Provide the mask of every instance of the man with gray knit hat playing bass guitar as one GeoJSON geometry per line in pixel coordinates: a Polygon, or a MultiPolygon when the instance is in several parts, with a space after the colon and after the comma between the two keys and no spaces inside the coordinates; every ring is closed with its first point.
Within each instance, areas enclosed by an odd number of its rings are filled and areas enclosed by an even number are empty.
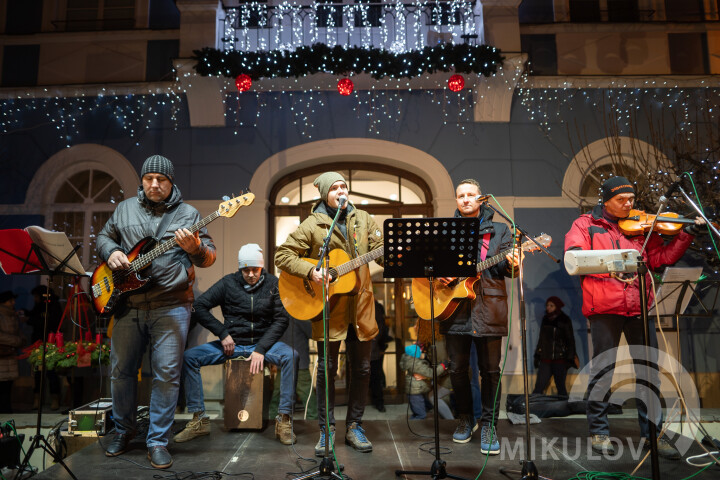
{"type": "Polygon", "coordinates": [[[372,443],[368,440],[362,427],[362,419],[369,389],[371,341],[378,333],[371,279],[367,263],[373,260],[382,262],[383,239],[381,230],[370,215],[348,201],[348,187],[343,176],[336,172],[325,172],[313,182],[320,192],[320,199],[313,207],[311,213],[277,250],[274,264],[282,271],[280,277],[280,297],[290,315],[301,320],[319,320],[312,323],[313,339],[318,341],[319,365],[317,384],[318,413],[321,432],[315,451],[315,456],[324,457],[326,439],[330,445],[334,444],[335,421],[334,414],[334,379],[337,371],[340,342],[345,339],[347,360],[350,366],[350,381],[347,410],[345,443],[362,452],[372,452],[372,443]],[[324,368],[325,348],[322,316],[323,302],[322,297],[323,271],[315,269],[326,235],[339,209],[339,216],[329,240],[330,281],[327,286],[330,299],[327,346],[328,371],[327,376],[324,368]],[[328,405],[325,409],[325,391],[326,377],[328,385],[328,405]]]}
{"type": "Polygon", "coordinates": [[[177,186],[173,183],[175,174],[172,162],[163,156],[153,155],[144,162],[141,173],[142,184],[138,189],[137,197],[127,199],[120,203],[98,236],[97,241],[98,256],[106,262],[106,266],[99,266],[93,276],[92,294],[96,300],[112,290],[113,281],[121,282],[144,268],[149,280],[147,287],[128,295],[121,309],[114,311],[111,351],[111,389],[116,436],[105,446],[107,457],[123,454],[136,431],[137,395],[137,372],[147,346],[152,350],[152,392],[149,411],[150,423],[146,440],[150,462],[154,468],[169,468],[173,460],[166,448],[174,418],[178,395],[183,353],[186,342],[193,299],[194,267],[210,267],[216,259],[216,250],[211,238],[204,227],[191,233],[190,227],[198,224],[201,217],[195,208],[184,202],[177,186]],[[161,244],[166,246],[147,266],[135,268],[137,260],[132,260],[135,245],[148,237],[166,241],[161,244]]]}

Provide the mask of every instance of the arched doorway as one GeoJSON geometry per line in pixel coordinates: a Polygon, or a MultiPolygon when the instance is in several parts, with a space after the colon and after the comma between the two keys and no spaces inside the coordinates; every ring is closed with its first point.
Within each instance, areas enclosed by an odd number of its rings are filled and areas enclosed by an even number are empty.
{"type": "MultiPolygon", "coordinates": [[[[433,195],[427,182],[420,176],[397,167],[379,163],[363,161],[348,161],[313,166],[294,171],[279,179],[271,188],[268,197],[268,227],[270,243],[270,258],[274,257],[275,250],[308,214],[319,197],[313,181],[319,174],[331,170],[340,172],[347,181],[351,200],[355,205],[371,214],[379,225],[389,218],[434,216],[433,195]]],[[[386,352],[384,363],[386,382],[385,396],[390,401],[403,401],[404,382],[399,367],[399,356],[395,352],[401,352],[409,338],[408,329],[415,320],[416,316],[410,300],[410,279],[384,278],[382,269],[373,262],[370,266],[376,298],[384,307],[386,321],[395,340],[386,352]]],[[[344,377],[335,383],[341,396],[344,389],[344,377]]]]}

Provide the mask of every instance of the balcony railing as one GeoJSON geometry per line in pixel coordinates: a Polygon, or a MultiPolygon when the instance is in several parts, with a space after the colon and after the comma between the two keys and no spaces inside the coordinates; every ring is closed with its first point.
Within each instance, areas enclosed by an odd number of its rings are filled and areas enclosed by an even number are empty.
{"type": "Polygon", "coordinates": [[[396,2],[392,3],[368,2],[350,4],[336,3],[316,3],[306,5],[251,3],[225,8],[224,34],[219,43],[224,50],[258,51],[281,50],[293,50],[299,47],[322,43],[332,46],[378,48],[398,53],[421,49],[425,46],[441,43],[470,43],[482,44],[482,13],[473,11],[475,1],[418,1],[411,3],[396,2]]]}

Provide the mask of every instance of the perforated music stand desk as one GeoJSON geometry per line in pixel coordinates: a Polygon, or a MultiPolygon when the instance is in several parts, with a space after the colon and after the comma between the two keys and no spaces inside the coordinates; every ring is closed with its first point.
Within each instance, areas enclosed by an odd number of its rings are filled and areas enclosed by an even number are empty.
{"type": "Polygon", "coordinates": [[[396,477],[404,474],[429,475],[434,479],[450,478],[464,480],[464,478],[446,473],[446,462],[440,458],[437,380],[437,357],[435,333],[434,298],[433,278],[442,277],[473,277],[477,275],[477,255],[479,235],[479,218],[452,217],[448,218],[392,218],[384,221],[384,278],[414,278],[425,277],[429,279],[431,310],[431,347],[433,367],[433,394],[435,407],[433,411],[434,427],[435,459],[429,471],[415,471],[395,470],[396,477]]]}

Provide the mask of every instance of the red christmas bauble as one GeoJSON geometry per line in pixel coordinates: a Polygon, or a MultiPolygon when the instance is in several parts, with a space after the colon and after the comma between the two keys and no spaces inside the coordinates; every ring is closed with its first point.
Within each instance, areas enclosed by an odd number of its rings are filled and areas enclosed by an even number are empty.
{"type": "Polygon", "coordinates": [[[453,74],[448,80],[448,87],[451,91],[455,92],[459,92],[463,89],[465,84],[464,77],[458,74],[453,74]]]}
{"type": "Polygon", "coordinates": [[[348,96],[352,93],[354,89],[354,85],[352,81],[348,78],[343,78],[338,81],[337,86],[338,91],[341,95],[348,96]]]}
{"type": "Polygon", "coordinates": [[[236,77],[235,84],[239,92],[245,92],[250,89],[252,85],[252,81],[249,75],[245,74],[241,74],[236,77]]]}

